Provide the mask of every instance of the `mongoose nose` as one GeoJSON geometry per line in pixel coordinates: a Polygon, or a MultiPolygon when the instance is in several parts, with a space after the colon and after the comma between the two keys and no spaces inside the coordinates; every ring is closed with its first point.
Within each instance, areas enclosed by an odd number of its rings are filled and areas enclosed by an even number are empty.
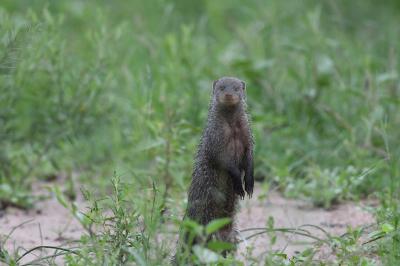
{"type": "Polygon", "coordinates": [[[226,94],[225,97],[227,100],[232,100],[233,97],[232,94],[226,94]]]}

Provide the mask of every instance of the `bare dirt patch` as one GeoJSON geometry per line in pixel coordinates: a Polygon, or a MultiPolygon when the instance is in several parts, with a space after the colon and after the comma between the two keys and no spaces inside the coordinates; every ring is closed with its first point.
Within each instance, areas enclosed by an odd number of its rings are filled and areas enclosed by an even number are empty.
{"type": "Polygon", "coordinates": [[[54,199],[49,200],[38,203],[35,209],[27,211],[12,208],[8,209],[5,215],[0,220],[0,231],[1,235],[5,235],[12,231],[14,227],[18,226],[12,234],[5,247],[9,250],[14,248],[23,247],[27,249],[40,245],[48,245],[57,246],[68,241],[79,239],[83,232],[83,228],[81,226],[69,212],[54,199]]]}
{"type": "MultiPolygon", "coordinates": [[[[374,223],[373,216],[362,208],[365,202],[356,203],[352,202],[343,203],[330,210],[315,208],[309,202],[302,200],[288,199],[276,192],[267,192],[257,189],[253,198],[243,201],[241,209],[237,216],[237,226],[240,231],[247,228],[265,227],[269,216],[274,217],[274,227],[286,227],[295,228],[305,224],[317,225],[332,234],[337,235],[345,233],[348,226],[354,227],[374,223]]],[[[53,196],[47,200],[37,203],[34,209],[26,211],[10,208],[0,217],[0,238],[3,239],[15,228],[5,246],[6,250],[12,252],[18,249],[28,250],[39,245],[64,246],[74,240],[78,240],[85,231],[68,210],[58,203],[53,196]],[[25,222],[26,223],[16,228],[14,227],[25,222]]],[[[309,247],[309,239],[291,234],[279,234],[275,244],[271,246],[268,234],[263,234],[257,237],[241,243],[239,247],[239,257],[246,253],[246,247],[254,246],[252,255],[260,258],[268,252],[275,251],[282,251],[290,256],[309,247]]],[[[321,235],[318,229],[312,228],[307,228],[312,234],[321,235]]],[[[26,262],[34,259],[34,255],[23,258],[26,262]]],[[[244,232],[240,235],[244,237],[255,232],[244,232]]],[[[85,205],[81,199],[80,206],[85,205]]]]}
{"type": "MultiPolygon", "coordinates": [[[[3,243],[6,237],[8,238],[4,247],[10,254],[17,253],[21,255],[32,248],[40,246],[67,247],[73,246],[74,242],[80,238],[85,232],[82,226],[73,216],[69,210],[64,207],[59,203],[54,195],[44,188],[49,185],[40,183],[33,187],[33,194],[48,197],[48,199],[37,202],[33,209],[25,210],[18,209],[13,207],[7,208],[5,212],[0,215],[0,243],[3,243]]],[[[19,263],[26,263],[47,255],[53,254],[57,250],[47,249],[38,249],[38,250],[25,256],[19,263]]],[[[83,209],[85,205],[81,196],[77,200],[79,206],[83,209]]],[[[57,259],[55,263],[60,264],[62,260],[57,259]]]]}
{"type": "MultiPolygon", "coordinates": [[[[262,196],[266,196],[264,200],[259,200],[251,199],[245,201],[239,214],[238,213],[237,226],[240,231],[247,228],[266,228],[269,216],[273,217],[274,221],[274,228],[302,228],[306,229],[313,235],[322,238],[326,237],[321,230],[310,226],[302,227],[304,225],[314,225],[320,227],[333,236],[338,236],[346,233],[348,227],[353,227],[370,225],[375,222],[373,215],[367,212],[365,206],[370,203],[366,201],[354,202],[348,202],[335,206],[329,210],[313,207],[312,203],[304,200],[292,199],[285,198],[277,192],[264,192],[260,189],[256,189],[255,198],[262,196]]],[[[286,254],[290,257],[312,246],[313,239],[292,234],[288,234],[278,233],[276,242],[272,246],[270,243],[270,238],[267,234],[263,234],[248,241],[242,242],[239,246],[239,255],[243,256],[246,252],[247,247],[253,246],[252,255],[261,259],[269,252],[281,252],[286,254]]],[[[325,249],[321,249],[318,255],[318,259],[329,259],[331,254],[327,254],[325,249]]],[[[252,234],[258,231],[250,231],[239,234],[244,238],[252,234]]]]}

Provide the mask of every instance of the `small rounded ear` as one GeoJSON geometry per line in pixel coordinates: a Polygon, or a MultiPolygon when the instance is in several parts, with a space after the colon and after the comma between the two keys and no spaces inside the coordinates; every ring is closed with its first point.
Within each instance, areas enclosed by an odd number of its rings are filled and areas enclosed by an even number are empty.
{"type": "Polygon", "coordinates": [[[242,85],[242,89],[245,90],[246,88],[246,83],[243,81],[241,81],[242,85]]]}
{"type": "Polygon", "coordinates": [[[219,79],[215,80],[213,82],[213,90],[215,90],[215,87],[217,83],[219,80],[219,79]]]}

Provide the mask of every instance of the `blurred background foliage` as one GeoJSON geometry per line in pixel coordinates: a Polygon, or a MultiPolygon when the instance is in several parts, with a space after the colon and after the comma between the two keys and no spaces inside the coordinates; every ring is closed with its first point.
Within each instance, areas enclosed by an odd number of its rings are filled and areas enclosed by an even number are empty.
{"type": "Polygon", "coordinates": [[[247,82],[249,111],[251,115],[256,145],[256,177],[276,186],[288,196],[310,198],[315,204],[327,207],[337,200],[361,198],[374,192],[398,193],[400,142],[400,81],[399,77],[400,1],[395,1],[283,1],[169,1],[165,0],[137,1],[26,1],[1,0],[0,12],[0,200],[4,206],[12,204],[27,207],[34,202],[30,190],[34,182],[55,174],[80,175],[80,182],[102,189],[110,183],[108,177],[115,170],[137,189],[151,186],[152,181],[182,196],[190,179],[193,157],[207,113],[212,80],[224,75],[238,76],[247,82]]]}

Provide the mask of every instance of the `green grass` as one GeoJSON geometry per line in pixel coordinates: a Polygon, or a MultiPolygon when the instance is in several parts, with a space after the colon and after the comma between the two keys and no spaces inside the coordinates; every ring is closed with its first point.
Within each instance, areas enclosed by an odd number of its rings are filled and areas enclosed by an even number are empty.
{"type": "MultiPolygon", "coordinates": [[[[378,221],[377,231],[382,235],[374,249],[366,251],[377,256],[382,263],[395,266],[400,260],[399,211],[400,131],[400,79],[399,74],[400,4],[393,0],[380,5],[373,1],[197,1],[193,2],[156,0],[152,1],[33,1],[28,4],[23,1],[2,0],[0,11],[0,208],[11,206],[31,208],[39,198],[31,194],[31,185],[54,174],[79,175],[79,184],[97,188],[90,200],[110,193],[110,177],[115,170],[123,183],[130,183],[124,194],[135,206],[118,205],[114,197],[109,204],[116,218],[115,228],[121,229],[121,235],[114,236],[106,230],[103,235],[81,240],[83,245],[89,243],[79,253],[96,257],[96,262],[117,263],[121,257],[145,266],[164,262],[169,249],[153,240],[164,220],[159,211],[166,206],[180,206],[172,210],[173,217],[180,217],[180,208],[184,208],[184,192],[190,179],[192,160],[206,115],[212,81],[223,75],[235,75],[246,81],[248,89],[248,103],[256,145],[255,156],[256,176],[279,188],[286,196],[311,199],[316,205],[326,207],[344,200],[356,200],[374,195],[380,199],[380,205],[374,211],[378,221]],[[152,226],[143,232],[133,230],[143,218],[152,226]],[[153,210],[144,204],[153,199],[155,192],[157,201],[153,210]],[[133,239],[128,249],[122,244],[127,238],[133,239]],[[125,236],[124,227],[133,229],[125,236]],[[137,191],[146,191],[139,199],[137,191]]],[[[67,260],[73,265],[87,264],[70,254],[67,260]]],[[[342,258],[345,264],[361,264],[347,255],[342,258]]]]}

